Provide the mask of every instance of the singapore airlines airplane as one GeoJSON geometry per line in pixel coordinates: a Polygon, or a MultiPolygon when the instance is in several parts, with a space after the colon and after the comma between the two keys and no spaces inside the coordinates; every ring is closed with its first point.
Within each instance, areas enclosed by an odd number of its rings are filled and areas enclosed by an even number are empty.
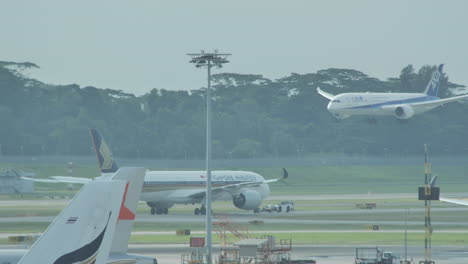
{"type": "MultiPolygon", "coordinates": [[[[157,264],[157,260],[146,256],[130,254],[127,253],[129,240],[135,217],[137,205],[142,188],[144,176],[146,171],[144,168],[137,168],[123,167],[116,173],[105,178],[89,181],[86,184],[72,202],[80,204],[84,209],[81,216],[79,208],[72,211],[73,217],[62,217],[62,219],[68,219],[65,223],[65,227],[70,227],[79,221],[80,225],[75,226],[86,226],[80,231],[86,233],[86,228],[92,230],[98,222],[94,220],[87,221],[86,218],[93,215],[96,215],[95,211],[99,211],[99,213],[105,213],[106,211],[100,209],[102,204],[106,203],[109,206],[114,203],[118,205],[118,209],[113,214],[117,217],[117,221],[112,226],[114,227],[113,236],[109,238],[111,242],[110,247],[103,263],[110,264],[157,264]],[[111,199],[106,190],[107,186],[100,189],[107,182],[112,182],[123,183],[121,194],[115,202],[111,199]],[[91,191],[84,191],[90,188],[89,185],[99,185],[91,191]],[[79,197],[87,197],[86,201],[78,201],[79,197]]],[[[25,254],[25,250],[0,250],[0,263],[15,264],[25,254]]],[[[70,239],[72,237],[66,228],[60,231],[68,237],[60,239],[57,241],[68,240],[79,240],[78,238],[70,239]]],[[[53,262],[56,263],[93,263],[91,262],[78,262],[71,261],[67,262],[53,262]]],[[[53,263],[40,261],[34,263],[53,263]]],[[[58,217],[53,223],[57,222],[58,217]]],[[[69,205],[66,210],[72,205],[69,205]]],[[[66,260],[72,260],[67,258],[66,260]]]]}
{"type": "Polygon", "coordinates": [[[318,93],[324,97],[330,100],[327,107],[328,111],[334,116],[339,119],[343,119],[355,115],[377,116],[380,115],[392,115],[399,119],[408,119],[417,114],[423,113],[443,104],[462,100],[468,98],[468,94],[449,98],[441,99],[437,97],[442,74],[443,64],[441,64],[436,71],[434,71],[430,80],[426,87],[424,93],[372,93],[368,92],[364,93],[345,93],[334,95],[325,92],[317,88],[318,93]]]}
{"type": "MultiPolygon", "coordinates": [[[[169,209],[175,204],[201,204],[201,208],[194,208],[194,215],[202,215],[206,214],[205,199],[206,187],[206,171],[147,171],[144,182],[140,200],[145,201],[151,209],[151,214],[167,214],[169,209]]],[[[266,180],[260,175],[256,173],[247,171],[212,171],[212,196],[213,200],[221,200],[226,194],[232,197],[233,204],[238,208],[245,210],[251,210],[258,212],[260,204],[269,195],[270,191],[268,183],[279,181],[281,179],[272,179],[266,180]]],[[[105,178],[110,173],[114,173],[118,168],[117,163],[113,160],[111,152],[101,134],[95,129],[90,129],[93,146],[96,153],[99,167],[102,175],[96,178],[105,178]]],[[[83,184],[92,180],[85,178],[68,177],[60,176],[53,176],[51,180],[45,180],[52,182],[78,183],[83,184]]],[[[288,172],[283,168],[283,179],[288,178],[288,172]]]]}

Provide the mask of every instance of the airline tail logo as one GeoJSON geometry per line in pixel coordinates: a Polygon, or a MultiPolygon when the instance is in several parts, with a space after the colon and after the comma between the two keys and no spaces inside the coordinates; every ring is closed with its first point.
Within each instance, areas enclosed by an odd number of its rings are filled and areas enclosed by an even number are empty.
{"type": "Polygon", "coordinates": [[[91,128],[90,130],[93,146],[97,156],[99,166],[102,173],[114,173],[118,170],[118,166],[117,165],[114,161],[110,149],[104,140],[101,134],[95,129],[91,128]]]}
{"type": "Polygon", "coordinates": [[[110,150],[105,142],[101,141],[100,147],[99,148],[99,152],[102,158],[102,162],[101,167],[102,170],[108,170],[112,169],[113,161],[112,156],[110,150]]]}
{"type": "MultiPolygon", "coordinates": [[[[109,212],[109,216],[106,225],[103,230],[97,238],[92,241],[88,244],[76,250],[61,256],[53,264],[94,264],[100,247],[102,243],[106,230],[111,216],[111,212],[109,212]]],[[[73,239],[72,237],[68,239],[73,239]]]]}
{"type": "Polygon", "coordinates": [[[427,85],[426,90],[426,94],[430,96],[436,96],[438,95],[438,91],[440,84],[441,75],[443,67],[443,65],[442,63],[432,75],[431,79],[427,85]]]}
{"type": "Polygon", "coordinates": [[[129,186],[129,183],[127,182],[121,206],[118,220],[134,220],[135,218],[135,214],[129,209],[125,206],[125,203],[128,190],[129,186]]]}

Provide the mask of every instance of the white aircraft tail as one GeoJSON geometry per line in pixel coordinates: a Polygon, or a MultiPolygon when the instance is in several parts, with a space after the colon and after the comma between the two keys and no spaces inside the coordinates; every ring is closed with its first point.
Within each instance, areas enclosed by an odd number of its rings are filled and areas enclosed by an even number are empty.
{"type": "Polygon", "coordinates": [[[18,264],[34,264],[38,263],[45,264],[82,264],[86,263],[101,264],[106,263],[111,247],[111,245],[125,189],[126,183],[122,181],[92,181],[84,186],[81,190],[63,211],[55,219],[48,228],[21,259],[18,264]]]}
{"type": "Polygon", "coordinates": [[[122,167],[116,172],[112,178],[112,180],[120,180],[126,182],[124,197],[121,206],[117,224],[112,244],[111,253],[127,253],[129,239],[131,235],[131,231],[134,223],[137,205],[139,200],[143,185],[144,177],[146,172],[146,168],[140,168],[122,167]]]}
{"type": "Polygon", "coordinates": [[[433,96],[437,98],[440,85],[441,78],[442,76],[443,64],[440,64],[437,69],[437,70],[433,72],[430,80],[425,89],[424,93],[428,95],[429,96],[433,96]]]}

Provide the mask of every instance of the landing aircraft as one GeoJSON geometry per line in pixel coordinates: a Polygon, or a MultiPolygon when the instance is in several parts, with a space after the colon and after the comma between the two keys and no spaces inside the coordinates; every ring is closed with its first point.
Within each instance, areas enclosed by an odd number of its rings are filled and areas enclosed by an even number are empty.
{"type": "Polygon", "coordinates": [[[438,96],[439,87],[442,74],[443,64],[441,64],[433,73],[429,82],[426,87],[424,93],[372,93],[368,92],[364,93],[345,93],[334,95],[325,92],[317,87],[317,92],[324,97],[330,100],[327,106],[328,111],[335,117],[339,119],[344,119],[354,115],[377,116],[392,115],[399,119],[408,119],[417,114],[420,114],[447,103],[458,101],[468,98],[468,94],[449,98],[441,99],[438,96]]]}
{"type": "MultiPolygon", "coordinates": [[[[206,187],[206,171],[147,171],[144,182],[140,200],[145,201],[151,209],[151,214],[168,214],[168,209],[175,204],[201,204],[201,208],[194,208],[194,215],[206,215],[205,201],[206,187]]],[[[226,194],[231,196],[234,206],[241,209],[258,211],[260,205],[265,198],[269,195],[270,191],[268,183],[276,182],[282,179],[272,179],[266,180],[260,175],[256,173],[247,171],[212,171],[212,196],[213,200],[221,200],[226,194]]],[[[118,164],[113,160],[111,152],[103,137],[97,129],[90,129],[93,146],[96,153],[99,167],[102,175],[96,178],[106,177],[107,174],[112,173],[118,170],[118,164]]],[[[91,179],[59,176],[53,176],[51,182],[77,183],[82,184],[92,180],[91,179]]],[[[283,179],[288,178],[288,172],[283,168],[283,179]]]]}
{"type": "MultiPolygon", "coordinates": [[[[123,167],[114,174],[92,181],[88,181],[68,206],[54,221],[51,225],[65,223],[63,228],[59,228],[55,237],[42,237],[47,233],[50,228],[46,231],[36,243],[44,240],[48,250],[44,249],[36,254],[43,254],[52,248],[51,243],[61,243],[70,240],[87,241],[69,232],[69,228],[77,228],[76,234],[92,234],[94,230],[99,231],[97,227],[99,223],[97,218],[108,211],[102,209],[106,206],[118,206],[112,213],[115,219],[113,222],[109,221],[106,228],[113,233],[108,238],[109,249],[105,251],[104,262],[98,263],[115,264],[157,264],[157,260],[147,256],[128,254],[128,243],[135,218],[136,209],[140,193],[142,188],[144,175],[146,170],[143,168],[137,168],[123,167]],[[114,185],[118,183],[120,192],[117,200],[111,199],[108,189],[111,188],[116,189],[116,187],[107,187],[109,182],[114,185]],[[72,204],[79,204],[73,207],[72,204]]],[[[28,258],[24,250],[0,250],[0,263],[15,264],[24,262],[17,262],[21,257],[28,258]]],[[[66,262],[39,261],[30,263],[93,263],[91,259],[80,260],[67,258],[61,259],[66,262]]],[[[95,239],[93,243],[88,244],[79,251],[74,251],[69,256],[76,256],[80,252],[89,252],[92,245],[96,244],[95,239]]],[[[105,216],[101,222],[108,219],[105,216]]],[[[99,248],[99,253],[103,250],[99,248]]],[[[37,260],[33,256],[32,259],[37,260]]]]}

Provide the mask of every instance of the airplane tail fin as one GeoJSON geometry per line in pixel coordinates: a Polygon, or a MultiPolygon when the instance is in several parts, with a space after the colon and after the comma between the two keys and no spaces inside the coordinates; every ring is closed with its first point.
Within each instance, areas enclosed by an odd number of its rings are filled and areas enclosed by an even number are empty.
{"type": "Polygon", "coordinates": [[[137,206],[143,186],[144,177],[146,172],[146,168],[138,168],[122,167],[112,178],[112,180],[118,180],[126,182],[126,191],[122,202],[117,224],[112,244],[111,253],[127,253],[129,240],[131,235],[132,228],[134,223],[137,206]]]}
{"type": "Polygon", "coordinates": [[[91,128],[90,133],[94,149],[97,156],[98,163],[101,173],[116,173],[119,168],[116,162],[112,159],[112,154],[108,146],[100,132],[97,129],[91,128]]]}
{"type": "Polygon", "coordinates": [[[18,264],[46,263],[62,264],[69,263],[105,263],[109,255],[112,240],[125,188],[125,182],[119,181],[92,181],[84,186],[81,190],[69,204],[55,219],[48,228],[21,259],[18,264]]]}
{"type": "Polygon", "coordinates": [[[426,87],[425,92],[423,92],[429,96],[433,96],[437,98],[440,85],[441,78],[442,76],[443,64],[440,64],[437,69],[437,70],[433,72],[430,80],[426,87]]]}

